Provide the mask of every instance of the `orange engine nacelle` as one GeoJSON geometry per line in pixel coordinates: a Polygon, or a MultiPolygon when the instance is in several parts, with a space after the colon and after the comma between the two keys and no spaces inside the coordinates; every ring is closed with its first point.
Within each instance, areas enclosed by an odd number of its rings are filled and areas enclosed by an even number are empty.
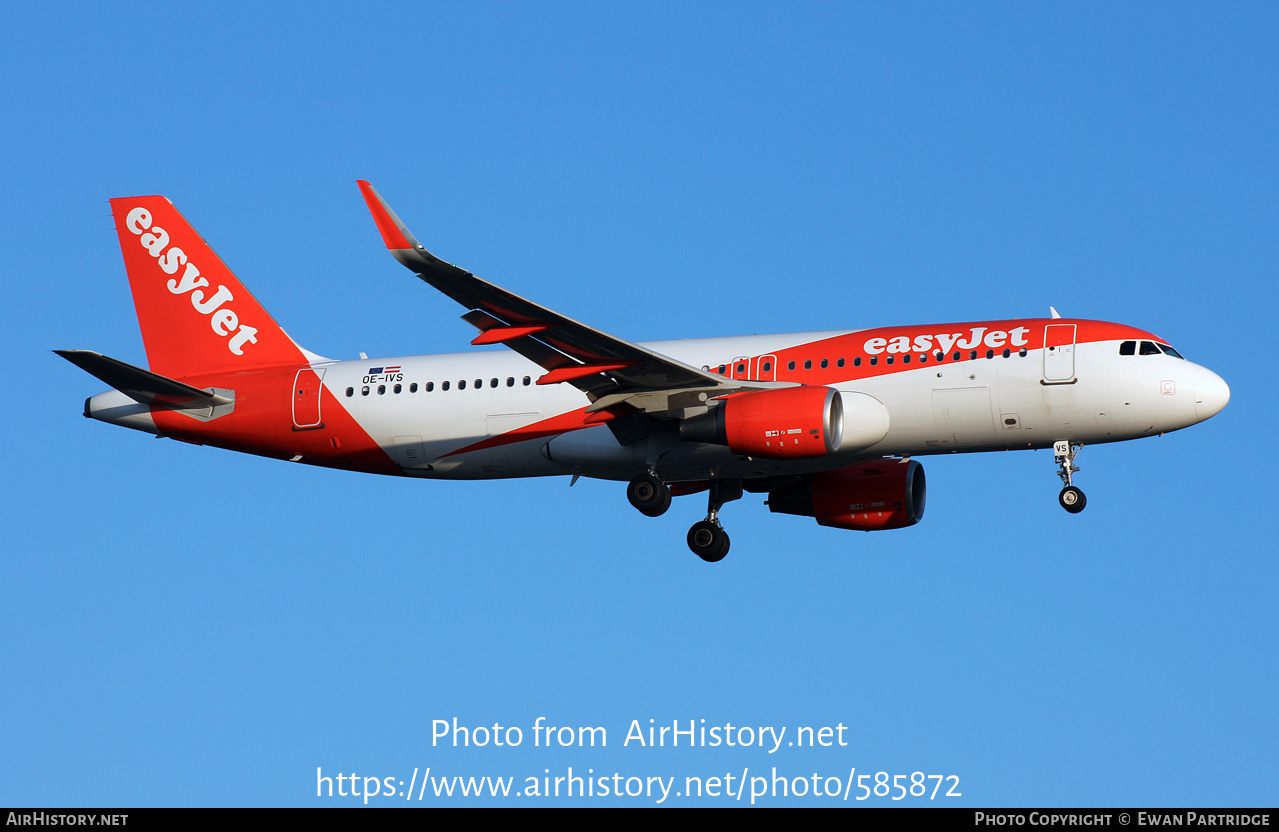
{"type": "Polygon", "coordinates": [[[747,393],[730,398],[712,412],[680,422],[680,435],[683,440],[726,445],[736,454],[777,459],[819,458],[838,450],[842,441],[844,422],[842,401],[839,391],[829,387],[801,386],[747,393]]]}
{"type": "Polygon", "coordinates": [[[769,492],[769,511],[814,517],[820,525],[853,530],[869,531],[902,528],[913,525],[921,519],[925,508],[926,486],[923,467],[915,460],[883,459],[815,474],[798,483],[769,492]]]}

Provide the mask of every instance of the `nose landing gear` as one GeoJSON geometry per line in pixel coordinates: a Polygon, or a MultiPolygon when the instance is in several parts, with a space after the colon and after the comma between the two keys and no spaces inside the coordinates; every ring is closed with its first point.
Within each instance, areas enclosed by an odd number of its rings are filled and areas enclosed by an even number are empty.
{"type": "Polygon", "coordinates": [[[1075,458],[1082,449],[1082,444],[1074,444],[1067,440],[1059,440],[1054,443],[1054,459],[1059,467],[1058,475],[1065,485],[1059,495],[1059,503],[1067,511],[1073,514],[1081,512],[1086,507],[1086,498],[1082,490],[1073,485],[1073,474],[1080,470],[1074,463],[1075,458]]]}
{"type": "Polygon", "coordinates": [[[1071,485],[1064,488],[1059,495],[1059,502],[1064,509],[1071,513],[1077,513],[1083,510],[1086,505],[1086,498],[1083,492],[1077,487],[1071,485]]]}

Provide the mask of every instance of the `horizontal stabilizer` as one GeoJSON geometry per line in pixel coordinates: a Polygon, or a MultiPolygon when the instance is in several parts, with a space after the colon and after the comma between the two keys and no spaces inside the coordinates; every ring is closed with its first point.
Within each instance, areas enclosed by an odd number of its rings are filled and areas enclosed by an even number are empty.
{"type": "Polygon", "coordinates": [[[141,404],[173,410],[193,410],[227,405],[232,403],[232,399],[165,377],[93,351],[81,350],[54,350],[57,354],[141,404]]]}

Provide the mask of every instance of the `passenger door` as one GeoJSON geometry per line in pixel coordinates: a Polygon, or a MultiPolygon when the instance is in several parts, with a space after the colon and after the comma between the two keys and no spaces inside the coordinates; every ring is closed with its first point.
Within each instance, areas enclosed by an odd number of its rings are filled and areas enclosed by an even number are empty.
{"type": "Polygon", "coordinates": [[[1059,384],[1075,382],[1075,363],[1074,358],[1076,334],[1076,324],[1050,324],[1045,327],[1043,381],[1047,384],[1059,384]]]}

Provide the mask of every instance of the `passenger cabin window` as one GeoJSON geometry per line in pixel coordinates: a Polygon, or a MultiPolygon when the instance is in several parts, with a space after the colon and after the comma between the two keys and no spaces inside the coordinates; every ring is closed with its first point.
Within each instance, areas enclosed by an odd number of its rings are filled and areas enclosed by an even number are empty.
{"type": "Polygon", "coordinates": [[[433,392],[434,386],[434,382],[427,382],[425,386],[426,392],[433,392]]]}
{"type": "Polygon", "coordinates": [[[444,381],[441,386],[443,391],[448,391],[450,388],[450,381],[444,381]]]}
{"type": "Polygon", "coordinates": [[[458,383],[458,390],[465,390],[467,384],[466,380],[460,380],[458,383]]]}
{"type": "Polygon", "coordinates": [[[346,397],[352,397],[354,393],[354,387],[347,387],[345,393],[346,397]]]}
{"type": "Polygon", "coordinates": [[[804,365],[804,369],[807,370],[811,370],[812,366],[812,361],[810,360],[805,360],[804,365]]]}
{"type": "Polygon", "coordinates": [[[738,363],[736,371],[739,374],[744,374],[746,371],[746,365],[743,363],[738,363]]]}
{"type": "Polygon", "coordinates": [[[410,383],[410,393],[416,393],[418,390],[418,383],[410,383]]]}
{"type": "Polygon", "coordinates": [[[1135,354],[1136,342],[1131,340],[1122,342],[1119,348],[1119,354],[1122,356],[1131,356],[1135,354]]]}
{"type": "Polygon", "coordinates": [[[853,363],[854,367],[860,367],[861,365],[861,357],[859,356],[854,358],[854,362],[853,363]]]}
{"type": "Polygon", "coordinates": [[[384,395],[386,390],[386,385],[379,385],[377,391],[379,395],[384,395]]]}
{"type": "Polygon", "coordinates": [[[828,359],[822,359],[819,366],[823,369],[827,369],[829,365],[828,359]]]}
{"type": "Polygon", "coordinates": [[[522,382],[523,386],[529,386],[531,382],[531,376],[524,376],[522,382]]]}
{"type": "Polygon", "coordinates": [[[402,391],[402,385],[398,383],[394,385],[393,392],[396,394],[400,394],[402,391]]]}
{"type": "Polygon", "coordinates": [[[796,365],[795,361],[789,361],[788,364],[787,369],[792,371],[795,370],[796,365]]]}
{"type": "Polygon", "coordinates": [[[837,361],[837,368],[845,368],[845,359],[841,357],[837,361]]]}
{"type": "Polygon", "coordinates": [[[370,392],[369,386],[363,386],[361,393],[364,396],[368,396],[370,392]]]}
{"type": "Polygon", "coordinates": [[[515,383],[514,377],[508,377],[506,381],[506,386],[513,387],[515,383]]]}
{"type": "Polygon", "coordinates": [[[764,362],[763,367],[763,372],[766,373],[771,372],[772,368],[772,362],[764,362]]]}

